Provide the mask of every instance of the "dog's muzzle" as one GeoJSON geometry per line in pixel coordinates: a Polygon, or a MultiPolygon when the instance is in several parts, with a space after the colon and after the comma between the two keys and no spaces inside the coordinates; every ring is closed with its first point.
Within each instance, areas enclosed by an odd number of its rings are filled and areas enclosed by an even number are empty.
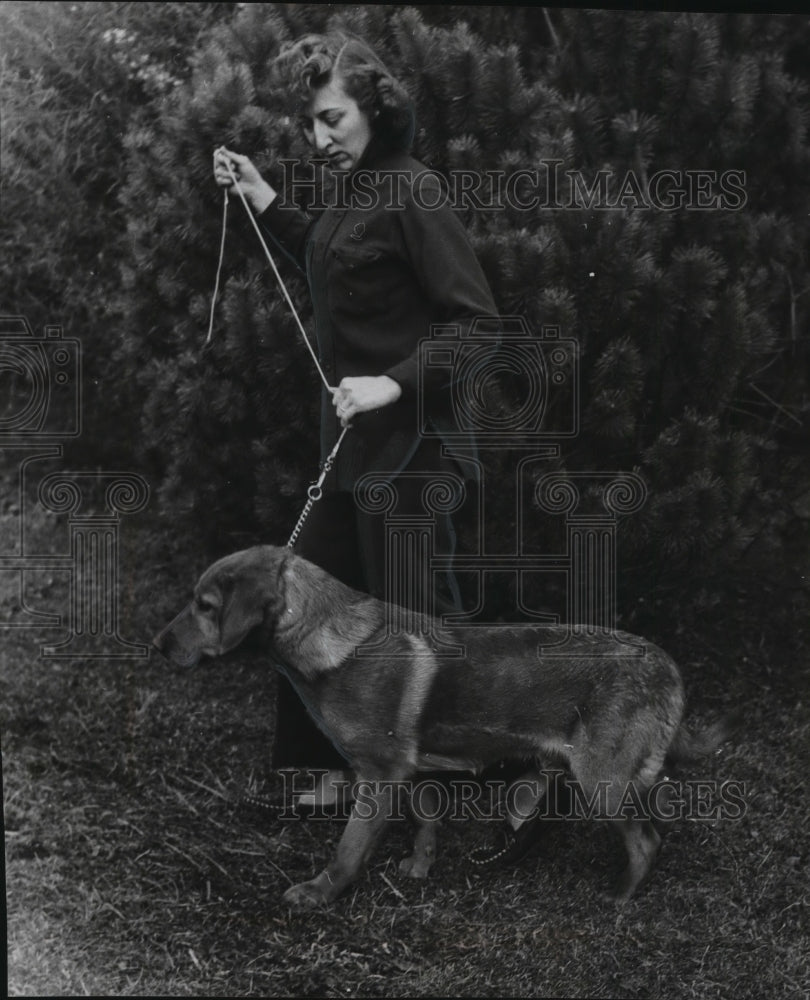
{"type": "Polygon", "coordinates": [[[150,644],[168,660],[181,667],[193,667],[198,663],[202,655],[200,649],[184,647],[179,641],[173,629],[173,623],[153,637],[150,644]]]}

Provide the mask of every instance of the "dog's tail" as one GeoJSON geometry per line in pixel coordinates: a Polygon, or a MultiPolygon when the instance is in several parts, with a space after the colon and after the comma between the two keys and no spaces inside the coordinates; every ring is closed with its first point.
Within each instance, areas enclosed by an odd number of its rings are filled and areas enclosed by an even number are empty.
{"type": "Polygon", "coordinates": [[[666,762],[670,767],[680,764],[693,764],[717,751],[722,744],[728,741],[741,726],[743,720],[741,712],[735,712],[719,720],[701,732],[693,733],[682,723],[667,751],[666,762]]]}

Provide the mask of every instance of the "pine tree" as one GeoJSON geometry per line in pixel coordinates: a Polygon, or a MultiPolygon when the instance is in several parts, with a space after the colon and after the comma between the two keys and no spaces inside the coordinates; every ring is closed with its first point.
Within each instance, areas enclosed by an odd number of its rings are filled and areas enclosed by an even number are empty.
{"type": "MultiPolygon", "coordinates": [[[[621,540],[626,603],[653,586],[686,588],[697,569],[706,582],[736,567],[766,524],[773,536],[787,516],[807,420],[806,257],[808,226],[806,83],[793,52],[798,28],[772,16],[524,9],[503,21],[495,42],[485,30],[495,9],[377,6],[243,5],[210,33],[196,55],[191,82],[172,93],[159,120],[129,131],[125,207],[130,258],[125,265],[127,323],[116,345],[116,362],[146,402],[142,431],[166,509],[207,530],[212,555],[247,540],[285,541],[316,470],[317,377],[238,202],[230,205],[223,283],[210,346],[204,346],[220,236],[222,197],[211,180],[211,152],[220,142],[248,153],[271,180],[280,183],[279,159],[305,152],[267,73],[270,59],[286,39],[336,23],[368,36],[415,97],[419,124],[415,153],[435,170],[479,172],[481,198],[492,196],[493,172],[537,171],[537,184],[518,188],[523,205],[504,205],[501,211],[462,210],[501,313],[525,315],[536,338],[548,324],[578,341],[581,355],[581,433],[535,473],[638,470],[649,486],[650,500],[627,524],[621,540]]],[[[512,542],[515,500],[494,495],[489,510],[488,543],[492,552],[512,542]]],[[[524,542],[527,551],[551,551],[560,544],[561,526],[538,513],[524,542]]],[[[282,260],[278,261],[306,324],[310,314],[305,287],[282,260]]],[[[487,454],[495,473],[503,474],[517,454],[487,454]]],[[[521,386],[504,382],[505,405],[519,405],[521,386]]],[[[552,399],[547,420],[561,419],[560,404],[552,399]]]]}
{"type": "MultiPolygon", "coordinates": [[[[124,181],[123,142],[127,129],[155,117],[165,97],[188,76],[187,58],[197,35],[222,16],[218,6],[203,3],[147,5],[106,2],[4,3],[0,8],[3,59],[0,68],[3,228],[0,240],[4,270],[0,302],[2,314],[23,314],[39,335],[46,324],[61,324],[67,337],[82,341],[85,433],[70,449],[77,451],[77,460],[122,462],[121,441],[127,428],[138,427],[116,369],[108,366],[110,341],[121,333],[116,312],[125,229],[117,197],[124,181]],[[112,421],[122,433],[116,437],[107,432],[112,421]]],[[[150,190],[148,198],[157,200],[157,190],[150,190]]],[[[134,462],[131,452],[123,461],[134,462]]]]}

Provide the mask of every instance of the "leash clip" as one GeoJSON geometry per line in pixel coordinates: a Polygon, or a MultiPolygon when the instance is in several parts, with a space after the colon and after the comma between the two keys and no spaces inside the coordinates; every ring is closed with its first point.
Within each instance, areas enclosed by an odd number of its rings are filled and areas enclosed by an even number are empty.
{"type": "Polygon", "coordinates": [[[297,539],[314,503],[320,500],[323,494],[322,487],[324,481],[333,464],[338,451],[345,435],[349,428],[345,427],[329,455],[323,465],[321,473],[317,481],[309,486],[307,490],[308,499],[287,544],[288,548],[293,549],[297,539]]]}

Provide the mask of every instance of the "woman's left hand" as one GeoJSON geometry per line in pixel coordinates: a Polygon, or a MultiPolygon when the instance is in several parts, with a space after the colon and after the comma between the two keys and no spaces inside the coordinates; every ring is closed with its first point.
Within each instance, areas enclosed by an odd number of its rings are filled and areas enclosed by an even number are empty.
{"type": "Polygon", "coordinates": [[[343,427],[347,427],[356,414],[378,409],[394,402],[400,398],[402,391],[400,384],[388,376],[363,376],[343,378],[338,386],[333,392],[333,402],[343,427]]]}

